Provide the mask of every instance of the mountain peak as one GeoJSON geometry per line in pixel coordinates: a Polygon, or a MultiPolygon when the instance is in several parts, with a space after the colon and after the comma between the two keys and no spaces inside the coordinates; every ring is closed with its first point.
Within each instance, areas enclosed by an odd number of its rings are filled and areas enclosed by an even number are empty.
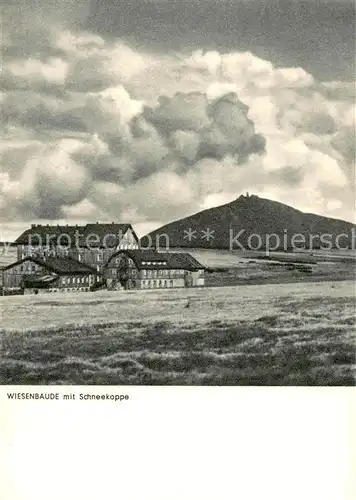
{"type": "Polygon", "coordinates": [[[294,248],[294,239],[303,237],[306,244],[313,248],[320,248],[323,242],[320,237],[328,235],[329,249],[336,246],[337,235],[349,234],[348,242],[344,237],[342,241],[342,246],[351,248],[353,243],[355,225],[351,223],[340,220],[302,212],[288,205],[260,197],[246,192],[231,202],[224,205],[204,210],[193,215],[168,224],[148,234],[153,244],[162,234],[169,238],[169,247],[225,249],[231,249],[231,237],[237,233],[243,234],[239,241],[245,245],[252,237],[264,247],[270,236],[277,236],[280,242],[281,250],[294,248]],[[209,228],[209,239],[206,232],[209,228]]]}

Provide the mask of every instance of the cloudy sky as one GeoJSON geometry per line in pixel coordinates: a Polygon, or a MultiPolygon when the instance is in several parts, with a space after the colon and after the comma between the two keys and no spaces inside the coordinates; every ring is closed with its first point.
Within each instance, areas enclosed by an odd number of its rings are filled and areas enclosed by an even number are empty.
{"type": "Polygon", "coordinates": [[[231,201],[246,191],[289,204],[299,209],[354,221],[355,157],[354,129],[355,125],[355,16],[353,0],[14,0],[5,2],[3,13],[1,97],[2,120],[0,194],[2,239],[14,237],[31,222],[58,222],[111,221],[132,222],[141,232],[212,206],[231,201]]]}

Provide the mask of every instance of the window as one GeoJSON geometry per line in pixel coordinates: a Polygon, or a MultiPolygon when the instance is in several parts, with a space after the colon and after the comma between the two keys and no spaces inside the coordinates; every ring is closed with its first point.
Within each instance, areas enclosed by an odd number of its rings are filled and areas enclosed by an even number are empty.
{"type": "Polygon", "coordinates": [[[81,283],[80,282],[80,278],[77,278],[77,284],[81,283]]]}
{"type": "Polygon", "coordinates": [[[162,287],[162,282],[160,279],[159,282],[158,286],[161,287],[162,287]]]}
{"type": "Polygon", "coordinates": [[[164,283],[164,287],[167,287],[167,281],[165,279],[164,283]]]}
{"type": "Polygon", "coordinates": [[[97,256],[97,260],[99,263],[102,259],[102,255],[98,253],[97,256]]]}
{"type": "Polygon", "coordinates": [[[151,282],[149,279],[148,284],[149,289],[151,286],[151,282]]]}
{"type": "Polygon", "coordinates": [[[83,277],[82,276],[81,282],[84,283],[85,282],[85,278],[83,277]]]}

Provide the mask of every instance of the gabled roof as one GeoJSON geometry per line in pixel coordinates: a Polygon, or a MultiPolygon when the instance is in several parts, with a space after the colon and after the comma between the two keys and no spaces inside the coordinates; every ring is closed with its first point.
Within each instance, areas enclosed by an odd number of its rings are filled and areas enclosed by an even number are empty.
{"type": "Polygon", "coordinates": [[[101,274],[90,266],[82,262],[80,262],[70,257],[48,257],[44,263],[44,264],[47,269],[51,269],[57,274],[101,274]]]}
{"type": "MultiPolygon", "coordinates": [[[[76,241],[75,240],[76,231],[81,231],[81,226],[64,226],[36,225],[32,225],[31,228],[25,231],[15,240],[15,244],[19,244],[26,245],[28,244],[37,245],[41,244],[44,245],[58,239],[60,235],[67,235],[72,241],[76,241]]],[[[63,237],[63,243],[61,240],[61,244],[65,245],[67,237],[63,237]]]]}
{"type": "Polygon", "coordinates": [[[177,252],[173,253],[169,252],[158,252],[154,250],[150,250],[122,249],[111,256],[108,263],[114,258],[119,255],[124,254],[131,258],[139,270],[144,269],[174,269],[195,270],[204,269],[206,268],[188,253],[181,253],[177,252]]]}
{"type": "Polygon", "coordinates": [[[10,264],[1,268],[2,271],[10,269],[13,267],[20,265],[25,262],[30,261],[42,266],[44,266],[44,262],[43,260],[33,256],[28,256],[24,258],[23,259],[13,262],[10,264]]]}
{"type": "Polygon", "coordinates": [[[122,238],[130,228],[138,243],[138,238],[130,223],[124,223],[89,223],[84,226],[74,225],[76,226],[50,225],[34,225],[23,233],[15,240],[15,244],[20,245],[42,245],[58,243],[63,246],[75,246],[95,248],[101,247],[114,248],[119,244],[122,238]]]}
{"type": "Polygon", "coordinates": [[[90,266],[74,259],[70,257],[49,257],[45,260],[33,256],[29,256],[10,264],[2,268],[3,271],[11,268],[15,266],[20,265],[24,262],[29,261],[33,262],[45,268],[49,271],[59,275],[64,274],[101,274],[90,266]]]}
{"type": "Polygon", "coordinates": [[[191,269],[205,269],[205,267],[190,254],[188,253],[176,253],[172,254],[168,253],[167,255],[171,256],[172,262],[171,260],[172,265],[174,261],[181,262],[182,266],[188,266],[183,268],[191,269]]]}
{"type": "Polygon", "coordinates": [[[55,282],[58,280],[58,276],[48,275],[39,277],[33,276],[24,276],[23,283],[26,289],[27,288],[50,288],[53,284],[55,282]]]}

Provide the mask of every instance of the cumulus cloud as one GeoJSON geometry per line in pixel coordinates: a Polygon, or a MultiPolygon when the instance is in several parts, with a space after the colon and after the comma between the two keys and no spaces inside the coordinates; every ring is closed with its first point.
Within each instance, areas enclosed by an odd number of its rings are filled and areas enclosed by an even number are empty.
{"type": "Polygon", "coordinates": [[[38,219],[54,220],[68,218],[144,221],[150,220],[169,221],[218,203],[227,202],[247,190],[311,211],[349,219],[353,217],[355,165],[354,112],[351,102],[351,86],[342,82],[320,83],[301,68],[278,68],[248,52],[221,54],[217,52],[194,51],[190,56],[145,54],[133,49],[120,40],[108,40],[90,33],[61,27],[60,23],[47,30],[38,49],[18,51],[22,42],[15,35],[6,37],[7,54],[4,66],[2,105],[4,128],[1,150],[0,202],[4,221],[38,219]]]}

